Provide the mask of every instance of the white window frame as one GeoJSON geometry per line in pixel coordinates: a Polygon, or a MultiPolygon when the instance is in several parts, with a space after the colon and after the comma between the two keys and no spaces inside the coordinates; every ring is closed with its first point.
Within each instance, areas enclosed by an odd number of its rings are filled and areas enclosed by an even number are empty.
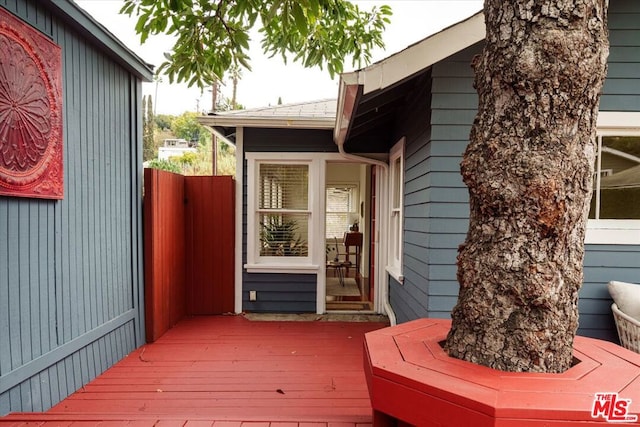
{"type": "Polygon", "coordinates": [[[403,137],[390,149],[389,164],[389,173],[388,177],[389,185],[389,196],[388,203],[389,207],[388,216],[388,250],[386,271],[399,283],[403,283],[404,279],[403,272],[403,235],[404,213],[404,167],[405,161],[404,154],[405,138],[403,137]],[[399,202],[399,206],[393,206],[397,196],[399,202]],[[396,175],[396,168],[400,169],[396,175]]]}
{"type": "Polygon", "coordinates": [[[248,272],[299,273],[316,273],[318,269],[317,263],[313,263],[315,245],[318,238],[313,212],[318,212],[319,207],[317,193],[314,183],[318,175],[318,160],[311,157],[302,156],[296,153],[265,153],[251,152],[244,155],[247,161],[247,257],[245,267],[248,272]],[[273,257],[260,255],[258,210],[259,166],[263,163],[274,164],[309,165],[308,202],[308,234],[307,238],[308,254],[304,257],[273,257]]]}
{"type": "MultiPolygon", "coordinates": [[[[635,245],[640,244],[640,220],[588,219],[587,228],[585,239],[585,244],[590,244],[635,245]]],[[[597,137],[606,136],[640,136],[640,112],[600,112],[597,125],[597,137]]],[[[594,193],[593,197],[597,197],[594,193]]]]}

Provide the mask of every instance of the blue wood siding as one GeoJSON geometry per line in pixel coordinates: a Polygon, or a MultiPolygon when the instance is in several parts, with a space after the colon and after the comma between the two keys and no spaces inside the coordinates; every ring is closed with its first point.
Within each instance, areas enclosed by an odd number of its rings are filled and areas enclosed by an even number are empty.
{"type": "Polygon", "coordinates": [[[449,317],[450,311],[457,300],[458,286],[456,275],[456,264],[457,248],[464,240],[468,226],[468,193],[460,175],[459,166],[462,155],[468,143],[469,134],[477,109],[478,97],[473,85],[473,71],[470,64],[471,57],[481,52],[482,42],[470,47],[432,66],[432,134],[431,149],[433,161],[431,176],[432,196],[429,209],[429,227],[432,256],[427,267],[429,278],[429,300],[427,311],[430,317],[449,317]]]}
{"type": "Polygon", "coordinates": [[[603,89],[600,107],[600,111],[640,111],[640,2],[632,0],[611,0],[609,8],[610,52],[608,73],[603,89]]]}
{"type": "Polygon", "coordinates": [[[431,253],[429,238],[429,208],[432,195],[431,176],[430,172],[434,160],[431,153],[430,103],[431,99],[430,73],[426,73],[416,81],[415,87],[403,102],[403,109],[395,115],[399,119],[393,141],[394,142],[405,136],[404,204],[403,257],[404,261],[403,268],[404,282],[400,285],[393,277],[389,276],[389,298],[399,323],[427,315],[429,277],[427,268],[431,253]]]}
{"type": "MultiPolygon", "coordinates": [[[[300,313],[316,311],[317,287],[317,274],[309,274],[249,273],[243,270],[242,277],[242,289],[243,311],[255,312],[300,313]],[[250,290],[255,290],[258,297],[256,302],[249,301],[249,294],[250,290]]],[[[265,129],[261,128],[245,128],[243,132],[243,148],[245,152],[336,152],[337,148],[332,138],[332,130],[265,129]]],[[[247,163],[245,159],[243,170],[243,180],[242,249],[243,265],[247,261],[247,163]]]]}
{"type": "Polygon", "coordinates": [[[46,410],[99,374],[143,342],[141,239],[141,127],[137,113],[140,109],[141,81],[91,45],[70,26],[51,13],[39,1],[7,0],[0,5],[43,32],[62,48],[63,77],[64,201],[0,197],[0,357],[0,415],[15,411],[35,411],[46,410]]]}
{"type": "MultiPolygon", "coordinates": [[[[414,138],[412,130],[421,117],[405,114],[410,122],[402,122],[397,128],[407,135],[405,182],[405,229],[404,261],[405,285],[400,285],[390,278],[390,300],[399,321],[403,322],[423,316],[448,318],[457,299],[456,260],[457,248],[464,240],[468,225],[468,194],[459,172],[459,165],[477,109],[477,96],[473,86],[473,73],[470,66],[471,58],[481,50],[483,44],[479,43],[431,66],[431,126],[424,128],[424,138],[414,138]]],[[[640,275],[640,246],[587,245],[584,269],[584,285],[580,293],[580,325],[578,334],[612,340],[617,338],[610,307],[611,301],[605,284],[611,280],[638,282],[640,275]]],[[[611,52],[608,76],[603,91],[601,111],[640,111],[640,2],[629,0],[614,1],[610,5],[610,30],[611,52]]]]}
{"type": "Polygon", "coordinates": [[[265,273],[244,273],[243,278],[243,311],[254,312],[299,313],[316,312],[316,300],[317,274],[287,274],[265,273]],[[249,301],[249,290],[257,291],[257,301],[249,301]]]}
{"type": "Polygon", "coordinates": [[[617,341],[617,334],[610,307],[612,302],[607,289],[608,282],[613,280],[636,283],[640,282],[640,246],[622,245],[587,245],[584,264],[584,283],[580,293],[579,309],[580,315],[580,334],[605,339],[612,341],[617,341]]]}

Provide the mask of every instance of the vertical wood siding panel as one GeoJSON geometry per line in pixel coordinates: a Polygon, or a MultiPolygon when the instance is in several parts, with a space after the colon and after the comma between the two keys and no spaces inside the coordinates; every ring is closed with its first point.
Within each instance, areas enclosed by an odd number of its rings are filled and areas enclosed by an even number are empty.
{"type": "Polygon", "coordinates": [[[5,414],[10,412],[11,411],[10,398],[10,393],[7,391],[8,392],[0,393],[0,414],[5,414]]]}
{"type": "Polygon", "coordinates": [[[110,209],[110,181],[107,172],[109,170],[110,162],[108,155],[108,148],[106,143],[109,123],[108,119],[107,110],[108,101],[105,68],[106,59],[102,56],[97,59],[99,96],[96,113],[96,120],[99,125],[99,149],[101,172],[101,230],[100,255],[101,275],[99,280],[101,293],[100,296],[101,303],[99,309],[101,323],[105,321],[109,318],[109,300],[108,287],[110,282],[109,265],[110,250],[109,240],[111,236],[109,224],[111,220],[110,209]]]}
{"type": "Polygon", "coordinates": [[[19,386],[12,389],[11,389],[9,394],[10,406],[10,411],[15,411],[20,410],[22,401],[21,398],[21,391],[19,386]]]}
{"type": "MultiPolygon", "coordinates": [[[[65,319],[63,326],[64,334],[64,342],[68,342],[76,336],[77,302],[77,293],[75,287],[78,274],[78,265],[75,248],[79,247],[77,227],[78,222],[77,215],[79,208],[77,204],[77,199],[81,177],[78,172],[79,157],[77,154],[79,135],[77,99],[76,101],[78,73],[74,59],[77,49],[77,40],[65,30],[65,63],[67,67],[65,79],[68,83],[64,87],[69,88],[66,99],[67,117],[66,129],[68,135],[66,149],[68,154],[65,171],[68,171],[69,191],[65,193],[66,217],[65,226],[63,230],[63,235],[69,236],[65,246],[63,257],[68,265],[68,270],[63,279],[63,285],[65,289],[64,303],[65,319]]],[[[69,384],[71,390],[73,385],[69,384]]]]}
{"type": "MultiPolygon", "coordinates": [[[[11,249],[9,238],[9,233],[10,227],[8,223],[0,223],[0,342],[4,344],[4,350],[0,352],[0,376],[9,372],[12,368],[11,351],[10,308],[10,288],[9,253],[11,249]]],[[[10,199],[0,199],[0,218],[8,219],[8,214],[9,210],[8,206],[10,199]]],[[[8,400],[8,395],[4,392],[0,397],[0,413],[2,413],[2,404],[3,398],[8,400]]]]}
{"type": "Polygon", "coordinates": [[[89,354],[88,361],[88,365],[89,375],[90,381],[94,379],[102,370],[100,365],[99,350],[99,342],[94,342],[89,346],[88,350],[89,354]]]}
{"type": "Polygon", "coordinates": [[[90,316],[88,309],[88,291],[89,279],[87,274],[89,269],[86,255],[89,247],[89,237],[88,216],[87,212],[89,176],[87,161],[87,137],[86,102],[87,98],[86,87],[86,67],[85,58],[86,44],[84,40],[78,40],[76,60],[78,69],[77,80],[78,124],[80,129],[78,142],[77,140],[79,158],[78,169],[80,180],[78,199],[79,215],[78,221],[80,228],[78,236],[79,250],[77,254],[78,272],[77,292],[80,305],[77,322],[78,326],[78,336],[87,331],[86,319],[90,316]]]}
{"type": "Polygon", "coordinates": [[[58,368],[59,364],[57,363],[51,366],[47,371],[49,388],[48,386],[49,402],[43,407],[48,408],[52,406],[61,400],[60,386],[58,376],[58,368]]]}
{"type": "Polygon", "coordinates": [[[131,221],[132,227],[131,235],[132,241],[132,255],[130,259],[132,283],[141,283],[140,287],[131,286],[132,307],[136,309],[138,316],[136,326],[133,331],[135,343],[141,345],[146,342],[144,332],[144,301],[143,297],[144,287],[143,267],[144,263],[142,221],[142,214],[141,210],[143,193],[142,170],[139,165],[143,164],[143,134],[142,121],[138,119],[142,116],[142,82],[129,76],[129,84],[131,88],[130,102],[131,110],[128,117],[131,134],[134,135],[131,145],[132,151],[131,167],[130,171],[131,179],[131,188],[130,209],[132,213],[131,221]]]}
{"type": "MultiPolygon", "coordinates": [[[[112,251],[117,254],[120,250],[120,242],[121,238],[118,224],[120,212],[119,198],[118,196],[121,192],[119,179],[120,159],[120,146],[116,143],[120,141],[120,128],[118,107],[120,102],[118,89],[116,84],[115,65],[109,64],[107,68],[108,72],[109,90],[109,108],[111,132],[111,138],[107,143],[111,151],[110,179],[113,187],[112,200],[113,207],[111,228],[112,236],[112,251]]],[[[121,311],[120,306],[119,294],[120,280],[120,265],[118,256],[112,256],[112,273],[114,279],[110,288],[110,297],[112,304],[110,316],[115,316],[121,311]]]]}
{"type": "Polygon", "coordinates": [[[131,242],[131,228],[130,228],[132,212],[129,211],[129,202],[131,194],[129,181],[131,177],[129,170],[130,161],[131,141],[129,133],[130,128],[128,120],[127,108],[130,104],[127,95],[129,88],[128,82],[124,73],[120,72],[118,76],[119,77],[120,97],[120,105],[119,109],[120,117],[120,134],[119,143],[121,156],[120,161],[120,181],[121,185],[120,202],[120,227],[122,239],[120,241],[122,256],[119,257],[121,277],[120,297],[121,303],[120,314],[131,308],[130,299],[131,293],[128,284],[130,281],[130,264],[131,254],[130,250],[131,242]]]}
{"type": "Polygon", "coordinates": [[[27,258],[27,276],[29,293],[29,303],[30,317],[29,321],[30,335],[31,353],[28,360],[32,360],[42,354],[40,322],[41,311],[40,300],[40,280],[41,260],[38,255],[39,242],[38,201],[31,200],[27,203],[28,213],[28,218],[27,222],[28,232],[28,250],[29,254],[27,258]]]}
{"type": "MultiPolygon", "coordinates": [[[[117,237],[115,242],[116,246],[116,250],[119,254],[123,254],[123,240],[125,237],[122,233],[121,221],[123,213],[122,206],[122,200],[123,190],[121,177],[122,173],[122,145],[123,141],[122,136],[122,125],[121,116],[122,96],[120,88],[118,84],[118,77],[116,67],[112,65],[110,79],[112,83],[114,100],[113,108],[115,131],[113,143],[116,157],[114,164],[114,174],[113,178],[116,184],[116,194],[119,196],[115,198],[116,207],[114,233],[117,237]]],[[[114,289],[115,315],[123,312],[122,291],[123,280],[122,275],[122,264],[121,257],[117,257],[115,265],[116,285],[114,289]]]]}
{"type": "Polygon", "coordinates": [[[20,359],[23,364],[32,359],[31,338],[32,338],[30,296],[30,290],[29,277],[30,273],[28,236],[29,236],[29,200],[20,200],[18,207],[18,244],[16,248],[19,255],[17,264],[19,281],[18,284],[19,291],[20,325],[19,329],[21,345],[21,354],[20,359]],[[25,236],[24,240],[20,236],[25,236]]]}
{"type": "Polygon", "coordinates": [[[118,300],[118,289],[120,285],[120,269],[118,257],[114,256],[120,249],[120,239],[118,223],[118,217],[120,214],[119,202],[120,184],[117,178],[120,166],[119,161],[119,147],[116,146],[116,140],[120,135],[118,131],[119,127],[118,120],[118,95],[115,83],[115,67],[110,63],[108,67],[109,95],[109,110],[111,130],[111,137],[107,142],[111,152],[110,179],[112,183],[112,213],[111,232],[112,236],[111,245],[111,250],[115,253],[112,256],[112,271],[113,279],[109,289],[111,304],[110,316],[115,317],[120,310],[120,304],[118,300]]]}
{"type": "Polygon", "coordinates": [[[49,327],[52,317],[49,302],[54,295],[50,292],[49,271],[49,265],[50,259],[49,252],[49,235],[51,228],[48,227],[49,203],[34,203],[34,209],[36,218],[35,223],[38,225],[34,227],[33,232],[35,234],[36,258],[38,265],[37,274],[33,281],[37,284],[37,291],[33,298],[38,300],[39,308],[38,322],[36,326],[39,337],[40,343],[38,355],[47,353],[51,348],[50,339],[51,337],[49,327]]]}
{"type": "Polygon", "coordinates": [[[110,365],[107,355],[107,347],[106,340],[101,340],[98,345],[100,357],[99,358],[100,365],[102,369],[102,371],[107,370],[110,365]]]}
{"type": "Polygon", "coordinates": [[[129,99],[130,93],[130,87],[128,78],[126,73],[121,70],[119,72],[119,84],[121,97],[119,109],[120,115],[120,130],[121,136],[118,141],[120,147],[122,156],[120,160],[121,167],[120,180],[122,187],[122,191],[119,198],[121,207],[120,222],[120,226],[122,238],[120,244],[122,249],[120,258],[119,256],[121,272],[121,299],[122,301],[120,314],[132,309],[131,292],[130,284],[132,279],[131,272],[131,266],[133,237],[132,233],[131,224],[133,217],[133,213],[130,209],[131,191],[131,154],[133,147],[131,131],[129,120],[128,108],[131,104],[129,99]]]}
{"type": "Polygon", "coordinates": [[[105,125],[105,138],[103,142],[105,150],[105,172],[106,186],[105,193],[108,198],[106,213],[107,220],[106,224],[107,228],[106,245],[106,256],[103,262],[108,266],[106,279],[103,285],[106,293],[106,305],[105,318],[110,319],[114,317],[113,300],[112,290],[116,281],[113,260],[115,248],[114,242],[116,238],[114,226],[115,216],[115,205],[114,207],[115,193],[113,180],[114,158],[112,143],[109,139],[112,137],[113,121],[111,105],[113,101],[112,84],[110,79],[111,71],[110,65],[105,58],[102,69],[104,73],[103,80],[105,82],[104,93],[104,101],[103,118],[105,125]]]}
{"type": "MultiPolygon", "coordinates": [[[[85,110],[87,124],[86,141],[89,171],[89,200],[88,205],[89,227],[89,238],[90,246],[87,254],[89,269],[89,280],[92,285],[89,289],[89,304],[88,309],[91,314],[88,320],[88,328],[94,328],[100,325],[98,311],[99,297],[101,285],[99,279],[100,260],[98,254],[98,248],[100,244],[100,237],[98,232],[101,213],[96,203],[101,191],[99,180],[100,169],[95,134],[98,124],[95,112],[95,103],[98,96],[97,91],[94,85],[95,71],[89,71],[85,78],[87,82],[87,96],[85,110]]],[[[87,65],[92,70],[96,69],[97,59],[96,53],[90,47],[86,52],[87,65]]]]}
{"type": "Polygon", "coordinates": [[[107,123],[104,116],[105,109],[104,105],[106,98],[104,85],[105,85],[103,68],[104,62],[104,58],[96,54],[95,63],[96,70],[92,75],[95,91],[93,116],[94,124],[94,135],[97,146],[97,166],[99,170],[98,179],[98,184],[100,189],[98,209],[100,213],[99,217],[100,227],[97,244],[97,253],[96,260],[98,263],[96,283],[100,284],[97,295],[97,323],[101,324],[106,321],[106,311],[107,297],[106,288],[108,272],[105,261],[108,255],[107,244],[107,228],[108,216],[106,215],[108,207],[107,199],[107,190],[106,167],[107,161],[105,153],[105,139],[107,123]]]}
{"type": "Polygon", "coordinates": [[[37,403],[38,411],[43,411],[52,406],[51,401],[51,385],[49,379],[49,374],[48,370],[41,372],[38,376],[38,380],[34,386],[39,389],[39,398],[37,403]]]}
{"type": "Polygon", "coordinates": [[[43,330],[47,330],[49,339],[48,352],[58,346],[57,326],[58,322],[58,316],[57,303],[58,289],[57,285],[58,281],[56,275],[60,268],[57,244],[61,240],[56,236],[59,236],[59,204],[55,203],[47,204],[46,213],[47,218],[46,225],[48,232],[46,246],[47,265],[48,303],[48,310],[49,316],[42,320],[47,322],[47,326],[43,326],[43,330]]]}
{"type": "Polygon", "coordinates": [[[19,387],[20,391],[20,405],[22,408],[26,408],[27,410],[31,410],[32,406],[32,398],[31,391],[32,391],[29,383],[25,384],[26,383],[22,383],[19,387]]]}
{"type": "MultiPolygon", "coordinates": [[[[94,96],[92,81],[94,62],[91,48],[85,43],[83,47],[83,54],[85,69],[83,76],[84,105],[83,110],[84,120],[86,124],[83,137],[83,145],[85,149],[85,158],[86,194],[85,213],[87,229],[85,236],[87,250],[83,253],[85,268],[84,275],[86,279],[85,286],[85,326],[87,331],[94,329],[96,314],[96,283],[95,271],[96,267],[95,246],[97,241],[95,219],[98,214],[95,209],[94,200],[100,190],[96,183],[96,170],[93,135],[94,120],[91,108],[94,96]]],[[[93,353],[91,348],[93,344],[87,348],[87,359],[91,360],[93,353]]],[[[88,367],[92,364],[88,361],[88,367]]],[[[92,378],[90,372],[88,378],[92,378]]]]}
{"type": "MultiPolygon", "coordinates": [[[[96,99],[98,99],[98,95],[95,84],[95,76],[96,72],[90,72],[86,77],[88,83],[87,88],[88,95],[86,111],[87,119],[90,124],[87,134],[87,144],[89,148],[89,161],[91,176],[91,200],[89,209],[90,213],[91,243],[91,247],[88,255],[91,268],[90,275],[90,308],[91,316],[89,320],[89,328],[92,329],[101,324],[100,317],[98,313],[100,286],[98,271],[100,268],[100,259],[98,253],[101,237],[99,233],[99,225],[101,214],[99,207],[96,202],[101,196],[102,191],[99,178],[100,168],[97,153],[96,131],[98,123],[95,107],[96,99]]],[[[92,69],[96,69],[97,60],[97,56],[95,52],[87,49],[87,62],[92,69]]]]}
{"type": "Polygon", "coordinates": [[[104,340],[100,340],[93,343],[93,365],[94,365],[93,369],[96,377],[109,368],[104,361],[104,340]]]}
{"type": "Polygon", "coordinates": [[[9,206],[7,218],[8,222],[8,239],[7,241],[9,249],[8,258],[8,264],[9,268],[8,273],[9,297],[8,301],[9,313],[9,323],[10,327],[9,332],[10,338],[9,343],[11,358],[11,370],[19,367],[22,363],[21,343],[20,302],[19,263],[19,251],[18,228],[19,220],[18,205],[14,203],[9,206]]]}
{"type": "Polygon", "coordinates": [[[43,407],[42,406],[41,390],[40,379],[41,374],[37,374],[24,384],[24,387],[29,390],[30,401],[29,410],[34,411],[42,411],[43,407]]]}
{"type": "Polygon", "coordinates": [[[57,368],[57,375],[59,390],[61,396],[66,396],[72,393],[72,389],[69,389],[68,384],[66,368],[67,370],[67,363],[66,359],[61,361],[56,364],[57,368]]]}

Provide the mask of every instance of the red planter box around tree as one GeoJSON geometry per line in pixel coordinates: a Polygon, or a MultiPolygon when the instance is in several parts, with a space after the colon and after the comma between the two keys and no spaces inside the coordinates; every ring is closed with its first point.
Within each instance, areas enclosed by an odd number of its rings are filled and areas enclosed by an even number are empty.
{"type": "Polygon", "coordinates": [[[368,333],[365,338],[365,370],[374,412],[374,426],[401,425],[406,424],[424,427],[433,426],[446,426],[555,427],[620,425],[640,426],[640,355],[609,342],[576,336],[573,354],[580,362],[562,374],[514,373],[500,371],[448,357],[440,345],[450,328],[450,321],[439,319],[421,319],[404,324],[368,333]]]}

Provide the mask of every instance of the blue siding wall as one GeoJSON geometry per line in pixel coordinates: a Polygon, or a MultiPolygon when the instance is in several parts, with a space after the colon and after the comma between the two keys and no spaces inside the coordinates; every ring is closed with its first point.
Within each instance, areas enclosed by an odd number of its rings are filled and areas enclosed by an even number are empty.
{"type": "MultiPolygon", "coordinates": [[[[243,285],[242,297],[243,301],[243,311],[254,312],[298,313],[316,312],[317,284],[317,274],[309,274],[249,273],[244,270],[242,275],[243,285]],[[258,294],[258,301],[249,301],[249,290],[255,290],[258,294]]],[[[267,129],[244,128],[243,146],[244,152],[336,152],[337,148],[332,138],[332,130],[267,129]]],[[[242,248],[244,264],[247,258],[247,163],[245,159],[243,170],[243,212],[242,219],[243,235],[242,248]]]]}
{"type": "Polygon", "coordinates": [[[389,275],[389,299],[394,309],[398,323],[421,317],[426,317],[427,313],[429,282],[428,264],[431,256],[429,234],[429,211],[432,192],[430,171],[433,161],[430,142],[431,137],[430,118],[430,74],[426,73],[416,81],[415,88],[409,91],[409,96],[403,101],[403,110],[396,115],[398,121],[395,128],[402,131],[395,134],[393,142],[405,136],[404,207],[404,231],[403,244],[404,264],[403,269],[404,281],[402,285],[389,275]]]}
{"type": "Polygon", "coordinates": [[[62,47],[63,66],[64,200],[58,201],[0,197],[0,416],[8,412],[46,410],[99,374],[144,341],[140,294],[142,285],[141,212],[140,128],[137,115],[141,90],[140,81],[90,45],[70,27],[48,12],[38,1],[0,0],[0,5],[42,31],[62,47]]]}
{"type": "Polygon", "coordinates": [[[584,264],[584,283],[580,293],[579,311],[580,315],[579,323],[580,327],[579,331],[581,335],[591,336],[617,342],[617,334],[610,306],[612,302],[607,289],[607,283],[612,280],[636,283],[640,282],[640,246],[618,245],[587,245],[584,264]]]}
{"type": "MultiPolygon", "coordinates": [[[[607,283],[612,280],[616,280],[636,283],[640,282],[640,246],[600,245],[587,245],[584,266],[584,285],[580,292],[580,334],[611,340],[618,340],[610,307],[612,301],[607,290],[607,283]]],[[[640,111],[640,3],[636,0],[611,0],[609,8],[610,50],[608,70],[600,105],[600,111],[640,111]]]]}
{"type": "Polygon", "coordinates": [[[431,242],[435,256],[429,266],[430,278],[430,296],[428,311],[430,317],[449,317],[450,311],[457,299],[458,287],[456,276],[456,264],[457,248],[464,240],[468,226],[468,194],[459,171],[460,160],[467,145],[470,131],[477,109],[478,98],[473,85],[473,71],[470,65],[470,59],[481,52],[482,44],[478,43],[438,63],[433,66],[432,114],[432,153],[434,160],[432,183],[434,196],[432,201],[430,226],[431,242]]]}
{"type": "Polygon", "coordinates": [[[447,317],[457,298],[456,262],[457,248],[464,239],[468,224],[468,195],[459,172],[459,161],[468,142],[469,131],[477,108],[477,96],[472,86],[473,74],[470,65],[470,58],[481,50],[481,45],[475,45],[433,66],[429,75],[430,81],[423,84],[426,92],[415,91],[420,100],[406,113],[399,116],[408,118],[398,128],[406,132],[405,167],[405,190],[404,259],[403,272],[405,280],[402,286],[390,278],[390,299],[399,323],[421,317],[447,317]]]}
{"type": "MultiPolygon", "coordinates": [[[[421,115],[411,116],[398,127],[407,133],[405,183],[405,258],[403,267],[406,277],[404,286],[390,279],[390,300],[400,323],[423,316],[436,317],[448,317],[457,299],[456,260],[457,248],[464,240],[468,225],[468,195],[459,172],[459,165],[477,109],[477,96],[473,86],[473,72],[470,65],[472,56],[481,52],[480,43],[431,66],[431,127],[425,127],[423,136],[417,139],[413,135],[416,120],[422,123],[421,115]]],[[[611,280],[638,282],[640,275],[640,246],[588,245],[584,265],[585,282],[580,294],[580,325],[578,334],[612,340],[618,339],[610,308],[611,301],[605,284],[611,280]]],[[[640,2],[632,0],[615,0],[611,2],[609,19],[611,49],[609,72],[603,91],[601,111],[640,111],[640,2]]]]}
{"type": "Polygon", "coordinates": [[[600,107],[600,111],[640,111],[640,3],[636,0],[612,0],[609,7],[610,53],[608,62],[609,64],[607,76],[603,89],[600,107]]]}

